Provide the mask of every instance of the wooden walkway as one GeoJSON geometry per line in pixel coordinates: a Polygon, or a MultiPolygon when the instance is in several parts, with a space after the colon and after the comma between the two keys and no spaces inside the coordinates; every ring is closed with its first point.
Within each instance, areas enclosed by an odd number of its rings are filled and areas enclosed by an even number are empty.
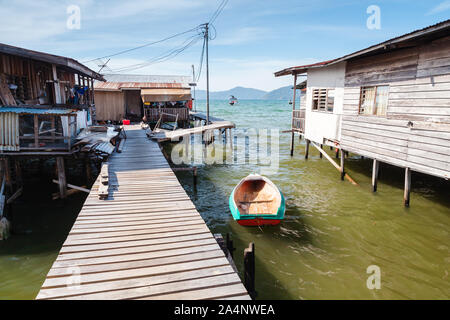
{"type": "MultiPolygon", "coordinates": [[[[159,129],[150,135],[151,139],[161,142],[164,141],[177,141],[181,138],[186,136],[203,133],[207,131],[222,130],[230,129],[235,128],[235,124],[233,122],[210,116],[210,124],[192,128],[182,129],[177,129],[172,131],[159,129]]],[[[196,120],[202,120],[206,121],[206,115],[199,113],[190,112],[190,117],[196,120]]]]}
{"type": "Polygon", "coordinates": [[[122,153],[114,153],[109,160],[109,199],[98,200],[98,178],[94,185],[36,299],[250,299],[239,277],[235,272],[160,151],[158,144],[148,139],[139,126],[126,126],[126,138],[122,153]]]}

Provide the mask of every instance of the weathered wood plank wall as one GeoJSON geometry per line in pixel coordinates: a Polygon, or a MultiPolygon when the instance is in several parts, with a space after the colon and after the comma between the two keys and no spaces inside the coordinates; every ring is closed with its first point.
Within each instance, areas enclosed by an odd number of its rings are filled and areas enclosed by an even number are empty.
{"type": "Polygon", "coordinates": [[[450,36],[415,47],[347,62],[344,98],[344,112],[341,136],[341,145],[344,149],[402,167],[409,167],[413,170],[442,177],[450,177],[450,36]],[[368,116],[359,115],[359,102],[361,86],[367,85],[389,85],[389,99],[386,117],[368,116]]]}

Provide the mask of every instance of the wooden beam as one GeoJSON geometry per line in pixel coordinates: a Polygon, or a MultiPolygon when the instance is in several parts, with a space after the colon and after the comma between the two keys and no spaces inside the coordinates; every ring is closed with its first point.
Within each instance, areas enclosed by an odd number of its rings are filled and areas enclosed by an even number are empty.
{"type": "Polygon", "coordinates": [[[340,157],[341,155],[340,164],[341,179],[343,182],[345,175],[345,169],[344,165],[345,153],[343,149],[341,147],[340,152],[340,157]]]}
{"type": "MultiPolygon", "coordinates": [[[[73,189],[77,189],[75,190],[81,191],[86,193],[90,193],[90,190],[82,186],[83,187],[80,187],[75,185],[69,184],[67,184],[67,187],[73,189]]],[[[52,179],[53,183],[58,184],[59,184],[59,181],[55,179],[52,179]]]]}
{"type": "Polygon", "coordinates": [[[375,192],[377,191],[378,173],[379,173],[379,161],[375,159],[373,159],[372,179],[372,191],[375,192]]]}
{"type": "Polygon", "coordinates": [[[62,199],[66,198],[67,192],[67,185],[65,172],[64,159],[63,157],[57,157],[56,159],[56,163],[58,175],[58,181],[60,198],[62,199]]]}
{"type": "MultiPolygon", "coordinates": [[[[312,145],[323,154],[323,155],[335,168],[341,172],[341,168],[328,154],[317,145],[313,142],[311,142],[312,145]]],[[[351,178],[347,173],[344,173],[344,178],[351,182],[354,185],[358,185],[358,183],[351,178]]]]}
{"type": "Polygon", "coordinates": [[[410,197],[411,179],[411,169],[409,168],[405,168],[405,177],[404,194],[404,198],[403,200],[404,206],[409,207],[410,205],[410,197]]]}
{"type": "Polygon", "coordinates": [[[293,128],[294,130],[294,116],[296,97],[296,88],[297,78],[297,74],[295,74],[294,77],[293,97],[292,111],[291,122],[291,140],[290,151],[290,155],[293,156],[294,150],[294,138],[295,134],[293,128]]]}
{"type": "Polygon", "coordinates": [[[20,196],[22,195],[23,191],[23,187],[20,187],[20,188],[16,190],[16,191],[12,196],[7,199],[6,203],[9,204],[10,204],[20,196]]]}

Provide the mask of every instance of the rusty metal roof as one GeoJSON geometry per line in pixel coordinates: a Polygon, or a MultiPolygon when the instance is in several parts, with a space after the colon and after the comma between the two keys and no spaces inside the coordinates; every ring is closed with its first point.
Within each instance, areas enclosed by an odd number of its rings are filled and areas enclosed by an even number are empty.
{"type": "Polygon", "coordinates": [[[103,91],[119,91],[129,89],[190,89],[189,85],[187,85],[180,83],[162,83],[140,82],[100,82],[96,81],[94,84],[94,90],[103,91]]]}
{"type": "Polygon", "coordinates": [[[349,60],[350,59],[367,55],[376,54],[380,52],[386,52],[389,50],[396,49],[399,43],[408,41],[435,34],[440,35],[447,36],[450,28],[450,19],[403,35],[402,35],[372,46],[341,57],[336,59],[320,62],[314,64],[294,67],[287,68],[274,73],[276,77],[292,74],[300,74],[306,72],[310,68],[316,68],[326,66],[340,62],[349,60]]]}
{"type": "Polygon", "coordinates": [[[128,74],[104,74],[104,78],[109,82],[121,82],[144,83],[180,83],[188,85],[192,80],[192,76],[163,75],[150,75],[128,74]]]}
{"type": "Polygon", "coordinates": [[[102,82],[96,81],[94,84],[94,89],[100,91],[119,91],[129,89],[189,89],[190,87],[189,82],[192,77],[184,76],[158,75],[147,75],[113,74],[105,74],[104,77],[107,82],[102,82]]]}

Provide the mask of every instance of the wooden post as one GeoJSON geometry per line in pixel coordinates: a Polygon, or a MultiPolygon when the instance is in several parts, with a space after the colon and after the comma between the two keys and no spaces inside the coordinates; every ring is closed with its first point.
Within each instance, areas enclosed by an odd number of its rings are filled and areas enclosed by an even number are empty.
{"type": "Polygon", "coordinates": [[[9,193],[13,192],[12,183],[11,169],[10,167],[9,158],[5,157],[3,161],[3,168],[5,175],[5,184],[7,188],[9,193]]]}
{"type": "MultiPolygon", "coordinates": [[[[320,151],[320,159],[324,158],[323,157],[322,153],[320,151]]],[[[323,151],[323,144],[321,144],[320,147],[323,151]]]]}
{"type": "Polygon", "coordinates": [[[17,159],[14,160],[14,161],[16,176],[16,184],[18,188],[22,187],[23,185],[22,170],[21,172],[20,161],[17,159]]]}
{"type": "Polygon", "coordinates": [[[373,159],[372,179],[372,191],[375,192],[377,191],[378,171],[379,173],[379,161],[375,159],[373,159]]]}
{"type": "Polygon", "coordinates": [[[226,236],[226,245],[227,251],[230,257],[233,258],[233,253],[235,249],[234,246],[233,241],[230,237],[229,233],[227,233],[226,236]]]}
{"type": "Polygon", "coordinates": [[[34,140],[35,148],[39,148],[39,142],[38,138],[39,134],[38,120],[38,116],[36,113],[34,116],[34,140]]]}
{"type": "Polygon", "coordinates": [[[90,159],[88,155],[86,155],[85,158],[86,173],[86,177],[87,183],[85,184],[89,185],[92,180],[92,171],[91,166],[90,159]]]}
{"type": "Polygon", "coordinates": [[[193,170],[193,182],[194,188],[196,188],[197,182],[197,167],[194,167],[193,170]]]}
{"type": "Polygon", "coordinates": [[[405,179],[404,194],[404,198],[403,200],[404,206],[409,207],[410,205],[410,196],[411,178],[411,172],[410,168],[405,168],[405,179]]]}
{"type": "Polygon", "coordinates": [[[66,198],[67,192],[67,185],[65,172],[64,159],[63,157],[57,157],[56,160],[57,169],[58,173],[58,179],[60,198],[62,199],[66,198]]]}
{"type": "Polygon", "coordinates": [[[294,150],[294,135],[295,137],[294,128],[294,116],[296,97],[296,88],[297,78],[297,74],[295,74],[294,77],[293,96],[292,112],[291,119],[291,140],[290,151],[290,155],[293,156],[294,150]]]}
{"type": "Polygon", "coordinates": [[[256,295],[255,286],[255,248],[254,243],[250,243],[248,248],[244,249],[244,285],[252,299],[255,299],[256,295]]]}
{"type": "Polygon", "coordinates": [[[345,152],[341,147],[340,151],[340,155],[341,159],[340,157],[341,174],[341,180],[343,181],[345,177],[344,158],[345,160],[345,152]]]}
{"type": "Polygon", "coordinates": [[[305,155],[305,159],[308,159],[309,153],[310,140],[306,139],[305,155]]]}

